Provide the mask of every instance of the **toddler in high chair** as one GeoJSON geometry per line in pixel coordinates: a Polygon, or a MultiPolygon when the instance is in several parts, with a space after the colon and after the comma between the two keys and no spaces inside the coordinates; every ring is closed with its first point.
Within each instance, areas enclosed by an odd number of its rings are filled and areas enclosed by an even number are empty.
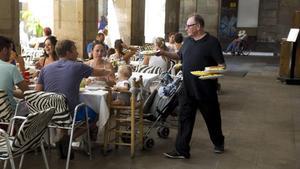
{"type": "Polygon", "coordinates": [[[113,90],[120,91],[121,93],[113,93],[113,99],[112,104],[117,105],[130,105],[130,94],[128,93],[122,93],[123,90],[124,91],[129,91],[130,87],[130,85],[129,78],[130,78],[132,74],[132,70],[130,66],[128,65],[123,65],[119,66],[117,74],[117,80],[116,84],[113,88],[113,90]]]}

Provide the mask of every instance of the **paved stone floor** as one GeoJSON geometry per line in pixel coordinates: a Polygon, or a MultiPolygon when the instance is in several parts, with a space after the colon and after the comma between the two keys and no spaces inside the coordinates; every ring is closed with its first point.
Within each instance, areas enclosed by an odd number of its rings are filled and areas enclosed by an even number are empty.
{"type": "MultiPolygon", "coordinates": [[[[100,147],[95,147],[93,160],[89,160],[87,156],[80,151],[75,153],[75,158],[70,165],[70,169],[300,169],[300,144],[300,86],[294,85],[286,85],[276,80],[278,72],[278,68],[279,58],[267,56],[250,56],[246,57],[238,56],[226,56],[227,65],[230,72],[225,77],[220,79],[222,86],[222,91],[219,97],[221,106],[223,131],[225,136],[225,153],[220,155],[215,154],[211,151],[213,147],[209,139],[206,127],[200,113],[198,114],[194,132],[191,144],[191,159],[187,160],[174,160],[163,157],[162,153],[172,149],[176,133],[176,129],[171,129],[171,133],[169,139],[160,139],[153,131],[153,136],[155,139],[155,145],[151,151],[137,151],[135,159],[129,158],[129,149],[125,148],[121,148],[114,150],[106,156],[102,155],[100,147]]],[[[26,155],[23,169],[36,169],[44,168],[41,153],[33,154],[26,155]]],[[[48,157],[51,169],[64,169],[65,161],[59,159],[55,150],[48,152],[48,157]]]]}

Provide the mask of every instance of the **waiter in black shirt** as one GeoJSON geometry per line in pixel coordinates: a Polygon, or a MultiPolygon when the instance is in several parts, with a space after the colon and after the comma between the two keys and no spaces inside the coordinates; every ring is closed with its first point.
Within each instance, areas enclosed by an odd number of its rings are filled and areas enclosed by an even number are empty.
{"type": "Polygon", "coordinates": [[[204,31],[204,20],[199,14],[195,14],[188,18],[185,29],[187,32],[188,36],[185,40],[182,47],[178,53],[173,53],[165,51],[160,51],[158,54],[174,59],[182,59],[183,81],[183,92],[179,97],[180,111],[178,132],[176,140],[175,150],[163,154],[167,157],[177,159],[190,158],[190,143],[194,126],[197,109],[199,109],[206,123],[212,143],[214,144],[214,153],[224,153],[224,137],[222,133],[220,110],[217,93],[217,79],[202,80],[190,73],[192,71],[203,70],[208,66],[225,66],[225,63],[220,44],[216,38],[204,31]]]}

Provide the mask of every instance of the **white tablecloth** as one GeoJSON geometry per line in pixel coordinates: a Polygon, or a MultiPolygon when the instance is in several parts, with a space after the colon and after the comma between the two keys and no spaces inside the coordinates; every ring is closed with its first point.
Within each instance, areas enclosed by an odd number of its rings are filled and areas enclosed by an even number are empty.
{"type": "Polygon", "coordinates": [[[148,91],[150,87],[152,83],[152,82],[158,78],[159,74],[153,74],[145,73],[133,72],[131,77],[130,78],[131,81],[134,77],[138,80],[141,74],[143,78],[143,80],[144,86],[148,91]]]}
{"type": "Polygon", "coordinates": [[[99,131],[102,130],[109,118],[110,113],[108,107],[106,100],[106,97],[108,93],[107,91],[98,90],[94,91],[85,90],[80,92],[80,101],[84,103],[93,109],[99,115],[99,119],[97,123],[98,128],[99,126],[99,131]]]}
{"type": "MultiPolygon", "coordinates": [[[[98,134],[98,138],[99,140],[102,130],[103,132],[104,127],[108,120],[110,116],[110,114],[108,106],[106,101],[106,97],[108,93],[107,91],[99,90],[92,90],[94,91],[89,90],[85,90],[80,92],[80,101],[84,103],[93,109],[99,115],[99,119],[97,123],[98,129],[99,127],[98,134]]],[[[130,80],[135,77],[137,80],[141,74],[143,77],[144,87],[145,85],[146,89],[150,87],[151,83],[158,77],[158,74],[154,74],[142,73],[133,72],[131,77],[130,80]]]]}
{"type": "Polygon", "coordinates": [[[134,66],[138,66],[139,65],[143,63],[140,61],[130,61],[130,65],[134,66]]]}

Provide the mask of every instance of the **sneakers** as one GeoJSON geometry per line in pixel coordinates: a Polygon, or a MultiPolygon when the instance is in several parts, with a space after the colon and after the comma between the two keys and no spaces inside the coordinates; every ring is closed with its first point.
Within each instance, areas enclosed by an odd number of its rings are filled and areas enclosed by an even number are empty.
{"type": "Polygon", "coordinates": [[[215,146],[214,149],[214,153],[219,154],[225,153],[224,152],[224,145],[220,145],[222,146],[215,146]]]}
{"type": "Polygon", "coordinates": [[[85,136],[83,139],[82,137],[82,140],[80,142],[80,149],[84,151],[87,155],[90,155],[89,146],[89,144],[85,136]]]}
{"type": "Polygon", "coordinates": [[[182,155],[178,152],[175,150],[174,151],[166,153],[164,153],[162,154],[168,158],[175,159],[188,159],[189,157],[182,155]]]}
{"type": "MultiPolygon", "coordinates": [[[[175,159],[189,159],[190,157],[191,156],[187,156],[179,153],[178,151],[174,150],[173,151],[166,153],[164,153],[162,154],[168,158],[175,159]]],[[[215,146],[214,149],[214,153],[219,154],[220,154],[224,153],[224,145],[220,145],[222,146],[215,146]]]]}

